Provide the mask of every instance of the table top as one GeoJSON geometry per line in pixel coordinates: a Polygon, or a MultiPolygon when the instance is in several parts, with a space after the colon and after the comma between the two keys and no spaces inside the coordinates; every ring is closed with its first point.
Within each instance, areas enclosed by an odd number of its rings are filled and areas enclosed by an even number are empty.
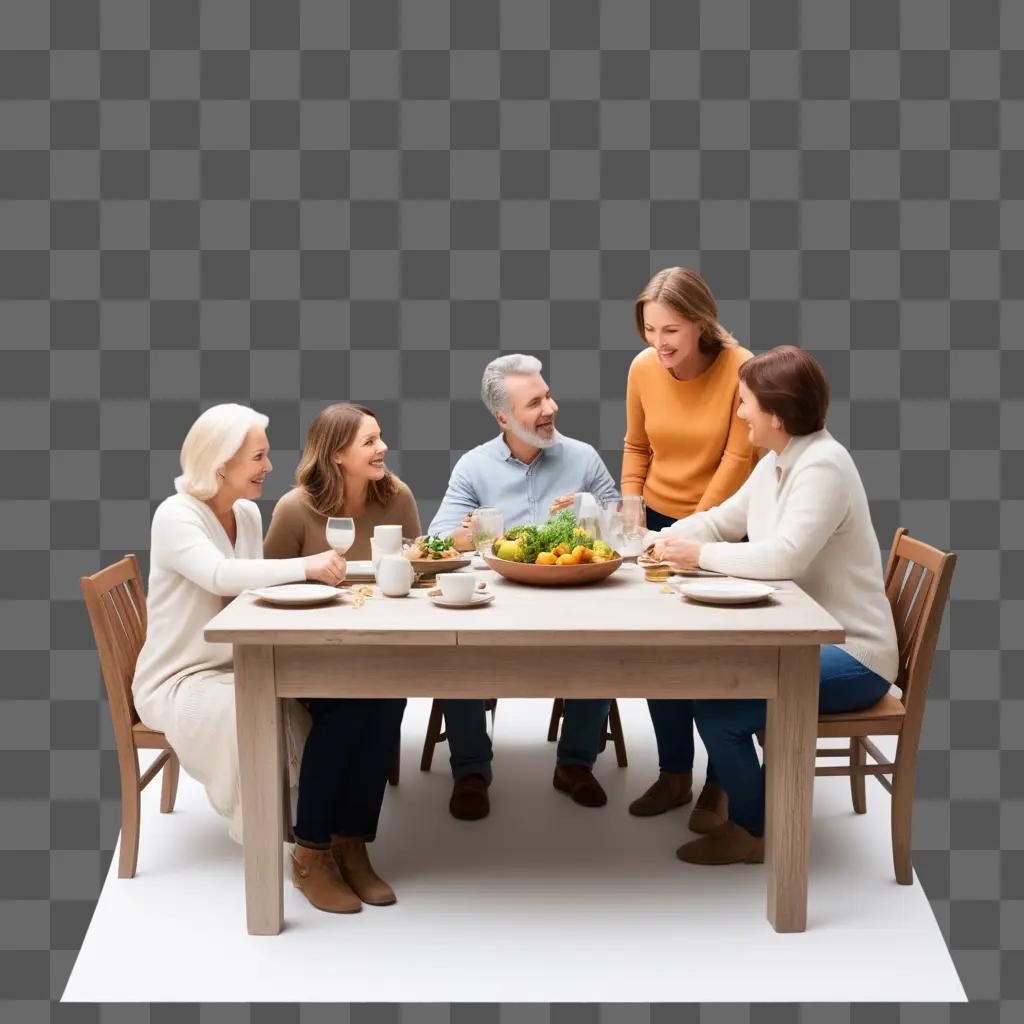
{"type": "Polygon", "coordinates": [[[490,570],[475,571],[496,599],[485,606],[456,609],[435,606],[425,590],[414,590],[405,598],[387,598],[375,587],[375,595],[356,607],[352,592],[343,591],[340,601],[317,607],[289,608],[270,606],[247,592],[235,599],[206,625],[206,641],[269,645],[552,646],[794,646],[843,642],[846,633],[835,619],[791,581],[773,582],[778,589],[766,602],[744,606],[708,606],[685,600],[677,592],[665,593],[665,584],[646,582],[637,566],[625,565],[604,581],[580,587],[535,587],[511,583],[490,570]]]}

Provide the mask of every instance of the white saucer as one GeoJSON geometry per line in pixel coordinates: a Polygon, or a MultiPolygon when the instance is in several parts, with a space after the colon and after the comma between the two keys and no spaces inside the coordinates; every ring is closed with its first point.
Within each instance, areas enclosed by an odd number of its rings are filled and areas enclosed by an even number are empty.
{"type": "Polygon", "coordinates": [[[442,595],[429,598],[437,606],[449,608],[466,608],[483,606],[494,600],[496,594],[483,592],[476,592],[473,596],[471,602],[467,604],[463,603],[457,603],[447,599],[442,595]]]}
{"type": "Polygon", "coordinates": [[[678,584],[676,588],[684,598],[704,603],[720,605],[737,605],[748,604],[763,600],[776,591],[777,588],[754,581],[730,579],[697,579],[678,584]]]}
{"type": "Polygon", "coordinates": [[[255,596],[271,604],[282,606],[303,607],[325,604],[341,597],[343,592],[334,587],[321,584],[312,584],[294,583],[256,589],[252,591],[255,596]]]}

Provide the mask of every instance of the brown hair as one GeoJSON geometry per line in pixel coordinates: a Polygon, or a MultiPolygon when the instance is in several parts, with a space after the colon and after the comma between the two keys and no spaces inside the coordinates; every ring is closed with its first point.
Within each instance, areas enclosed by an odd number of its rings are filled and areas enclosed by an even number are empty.
{"type": "Polygon", "coordinates": [[[646,341],[644,326],[644,305],[648,302],[656,302],[669,306],[687,321],[701,324],[699,347],[703,353],[717,355],[723,348],[737,346],[737,341],[718,321],[717,303],[708,285],[698,273],[687,268],[669,267],[656,273],[637,297],[635,304],[635,316],[638,333],[646,341]]]}
{"type": "Polygon", "coordinates": [[[788,434],[796,437],[824,429],[830,394],[828,380],[821,366],[813,356],[796,346],[782,345],[749,359],[739,368],[739,377],[754,395],[761,409],[779,418],[788,434]]]}
{"type": "MultiPolygon", "coordinates": [[[[339,403],[328,406],[319,413],[309,427],[303,452],[296,471],[295,484],[305,490],[309,505],[321,515],[334,516],[341,514],[344,501],[344,481],[342,469],[331,459],[335,452],[345,449],[353,442],[364,416],[377,417],[369,408],[353,404],[339,403]]],[[[382,479],[368,483],[368,496],[382,505],[388,504],[397,491],[397,480],[388,471],[382,479]]]]}

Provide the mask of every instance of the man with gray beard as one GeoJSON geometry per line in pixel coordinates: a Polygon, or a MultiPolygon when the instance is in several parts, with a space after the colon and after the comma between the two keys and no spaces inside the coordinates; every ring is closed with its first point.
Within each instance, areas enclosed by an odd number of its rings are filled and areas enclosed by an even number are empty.
{"type": "MultiPolygon", "coordinates": [[[[502,432],[495,438],[463,454],[452,472],[446,494],[428,530],[431,535],[452,535],[461,551],[473,548],[469,518],[477,508],[492,507],[502,510],[506,526],[543,523],[549,515],[573,505],[576,494],[590,493],[598,502],[618,497],[617,487],[598,453],[590,444],[560,435],[554,427],[558,408],[541,374],[542,363],[532,356],[513,354],[494,359],[484,370],[480,397],[497,422],[502,432]]],[[[481,819],[489,813],[492,749],[487,733],[484,700],[445,700],[444,709],[454,786],[449,808],[454,817],[465,820],[481,819]]],[[[583,806],[597,807],[606,804],[606,794],[592,773],[610,700],[566,700],[553,785],[583,806]]]]}

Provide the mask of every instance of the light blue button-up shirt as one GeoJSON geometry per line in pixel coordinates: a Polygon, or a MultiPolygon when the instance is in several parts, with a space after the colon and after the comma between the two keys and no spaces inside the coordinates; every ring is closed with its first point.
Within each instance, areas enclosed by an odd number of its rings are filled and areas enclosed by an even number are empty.
{"type": "Polygon", "coordinates": [[[617,487],[599,454],[590,444],[560,435],[555,445],[541,451],[529,466],[512,454],[503,437],[499,436],[463,454],[453,469],[445,496],[429,527],[430,535],[448,535],[461,526],[464,517],[480,507],[494,507],[503,510],[506,529],[516,525],[544,523],[549,517],[548,509],[556,498],[572,493],[589,492],[599,501],[618,498],[617,487]]]}

